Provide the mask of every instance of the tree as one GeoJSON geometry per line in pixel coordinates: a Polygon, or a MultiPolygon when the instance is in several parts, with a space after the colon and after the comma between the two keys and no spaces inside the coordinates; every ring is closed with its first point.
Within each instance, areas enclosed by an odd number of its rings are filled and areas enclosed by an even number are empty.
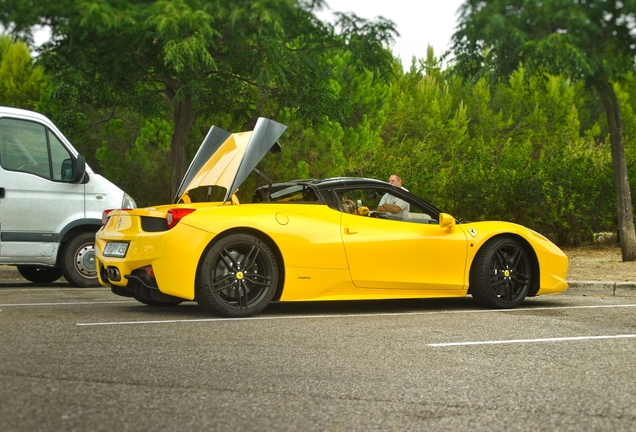
{"type": "Polygon", "coordinates": [[[309,123],[321,122],[328,117],[339,119],[347,109],[346,101],[342,100],[331,84],[332,72],[326,61],[331,53],[347,50],[352,52],[356,64],[385,74],[390,70],[391,54],[382,46],[396,34],[393,23],[383,20],[371,23],[351,15],[341,15],[336,25],[343,30],[337,34],[334,27],[317,19],[312,12],[324,6],[324,0],[180,0],[134,1],[117,0],[63,1],[35,0],[29,3],[19,0],[4,0],[0,21],[17,33],[26,32],[34,24],[51,26],[53,38],[41,54],[42,62],[58,81],[69,88],[80,89],[75,94],[94,107],[132,107],[140,112],[155,116],[163,112],[169,113],[174,123],[174,132],[171,139],[172,173],[171,189],[174,194],[187,167],[188,135],[198,116],[231,115],[236,119],[255,121],[260,106],[270,100],[292,108],[309,123]]]}
{"type": "Polygon", "coordinates": [[[12,40],[8,35],[0,35],[0,104],[10,106],[36,110],[40,101],[47,88],[47,81],[42,68],[35,66],[26,43],[12,40]]]}
{"type": "Polygon", "coordinates": [[[634,70],[634,58],[636,54],[636,34],[630,30],[636,17],[636,0],[579,1],[565,0],[467,0],[461,9],[459,29],[453,37],[457,73],[472,79],[489,74],[495,79],[507,77],[515,71],[521,63],[530,70],[551,72],[557,75],[564,74],[576,80],[582,80],[597,93],[603,105],[609,129],[617,205],[617,216],[623,261],[636,261],[636,234],[634,228],[633,209],[622,134],[622,125],[619,104],[613,84],[622,81],[634,70]]]}

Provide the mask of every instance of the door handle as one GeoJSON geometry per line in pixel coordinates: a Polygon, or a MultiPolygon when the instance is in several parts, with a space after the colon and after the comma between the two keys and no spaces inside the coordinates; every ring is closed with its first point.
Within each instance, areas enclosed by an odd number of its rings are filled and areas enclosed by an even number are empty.
{"type": "Polygon", "coordinates": [[[0,187],[0,198],[4,198],[5,196],[5,188],[0,187]]]}
{"type": "Polygon", "coordinates": [[[350,229],[351,228],[344,228],[344,232],[345,234],[350,235],[357,234],[358,232],[358,231],[350,229]]]}

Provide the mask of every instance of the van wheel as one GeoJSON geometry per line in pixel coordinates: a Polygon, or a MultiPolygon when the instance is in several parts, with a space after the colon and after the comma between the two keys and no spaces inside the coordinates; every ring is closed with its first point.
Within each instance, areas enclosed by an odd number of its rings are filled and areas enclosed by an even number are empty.
{"type": "Polygon", "coordinates": [[[59,265],[66,280],[72,285],[78,287],[96,287],[100,286],[97,276],[95,256],[95,233],[91,232],[83,232],[74,236],[63,245],[58,260],[59,265]]]}
{"type": "Polygon", "coordinates": [[[36,283],[51,283],[57,280],[62,277],[62,273],[60,269],[52,267],[29,265],[21,265],[16,267],[18,271],[23,278],[31,282],[36,283]]]}

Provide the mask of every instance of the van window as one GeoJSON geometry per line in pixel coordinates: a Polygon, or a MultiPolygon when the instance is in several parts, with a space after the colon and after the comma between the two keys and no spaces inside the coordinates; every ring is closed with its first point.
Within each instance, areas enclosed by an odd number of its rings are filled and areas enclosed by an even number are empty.
{"type": "Polygon", "coordinates": [[[62,181],[72,181],[71,163],[72,158],[69,152],[49,129],[42,125],[34,122],[3,117],[0,121],[0,163],[4,169],[34,174],[51,180],[62,181]]]}

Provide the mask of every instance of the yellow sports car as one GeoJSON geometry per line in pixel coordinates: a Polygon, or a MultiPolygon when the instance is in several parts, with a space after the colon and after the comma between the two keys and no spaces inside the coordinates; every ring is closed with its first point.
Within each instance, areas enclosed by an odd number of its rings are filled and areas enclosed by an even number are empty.
{"type": "Polygon", "coordinates": [[[282,183],[269,182],[256,190],[250,203],[239,203],[234,192],[253,170],[267,179],[255,166],[271,150],[281,149],[278,140],[287,127],[268,119],[260,118],[253,131],[233,134],[215,126],[211,128],[186,174],[173,204],[144,208],[115,210],[105,214],[104,225],[96,235],[96,257],[100,282],[118,295],[132,297],[144,304],[169,307],[191,299],[213,314],[226,317],[246,317],[260,312],[272,301],[392,299],[472,296],[481,305],[496,308],[514,308],[527,297],[566,290],[567,257],[557,246],[535,231],[513,223],[501,222],[462,223],[404,189],[383,181],[361,178],[334,178],[318,180],[298,180],[282,183]],[[377,211],[388,200],[401,203],[402,211],[395,213],[377,211]]]}

